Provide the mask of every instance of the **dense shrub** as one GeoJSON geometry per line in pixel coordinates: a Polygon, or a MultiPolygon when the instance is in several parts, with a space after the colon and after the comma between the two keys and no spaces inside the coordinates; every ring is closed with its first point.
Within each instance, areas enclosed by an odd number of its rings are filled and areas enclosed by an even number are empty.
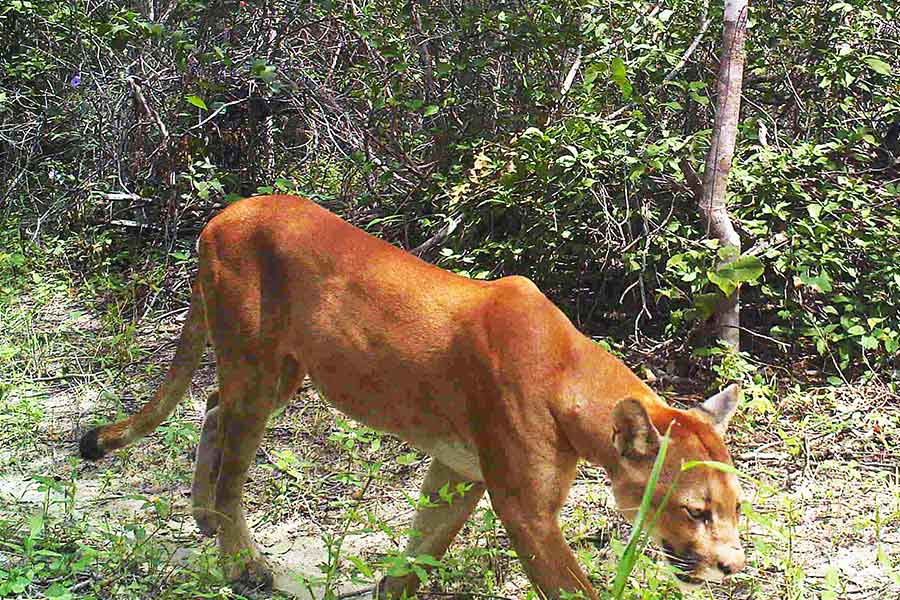
{"type": "MultiPolygon", "coordinates": [[[[0,174],[7,183],[1,199],[33,240],[54,229],[91,237],[97,224],[169,246],[179,238],[189,239],[213,211],[235,198],[259,191],[299,191],[310,194],[356,223],[407,248],[439,236],[425,257],[478,278],[519,272],[531,276],[588,332],[623,336],[635,330],[680,339],[698,330],[719,288],[712,266],[718,249],[705,238],[679,165],[683,160],[699,169],[707,149],[721,18],[720,4],[686,0],[658,4],[636,0],[539,2],[253,2],[169,0],[128,8],[113,2],[16,1],[0,3],[0,30],[10,42],[0,48],[0,174]]],[[[811,352],[830,368],[882,363],[896,355],[900,338],[897,193],[900,120],[897,55],[900,15],[896,4],[855,0],[827,3],[753,2],[742,115],[730,200],[746,252],[764,267],[742,286],[744,343],[751,350],[811,352]]]]}

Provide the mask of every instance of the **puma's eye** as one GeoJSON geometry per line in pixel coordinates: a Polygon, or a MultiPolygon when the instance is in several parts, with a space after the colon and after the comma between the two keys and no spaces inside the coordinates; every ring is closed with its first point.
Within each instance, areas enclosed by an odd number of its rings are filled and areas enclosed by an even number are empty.
{"type": "Polygon", "coordinates": [[[697,508],[686,506],[684,508],[692,520],[707,522],[711,519],[711,515],[710,511],[703,508],[697,508]]]}

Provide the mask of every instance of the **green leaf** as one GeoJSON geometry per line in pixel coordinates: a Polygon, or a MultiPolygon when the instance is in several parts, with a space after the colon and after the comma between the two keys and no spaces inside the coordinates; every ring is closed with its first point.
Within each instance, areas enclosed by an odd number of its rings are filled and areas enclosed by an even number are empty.
{"type": "Polygon", "coordinates": [[[825,588],[822,592],[821,596],[822,600],[837,600],[841,591],[840,576],[838,569],[833,566],[829,566],[826,570],[824,580],[825,588]]]}
{"type": "Polygon", "coordinates": [[[831,292],[833,288],[832,287],[831,279],[827,272],[824,271],[817,276],[805,275],[800,275],[798,279],[801,284],[812,287],[822,292],[831,292]]]}
{"type": "Polygon", "coordinates": [[[418,454],[415,452],[409,452],[401,455],[396,458],[396,462],[401,465],[409,465],[414,463],[418,458],[418,454]]]}
{"type": "Polygon", "coordinates": [[[44,516],[43,512],[38,511],[32,515],[29,519],[29,532],[31,537],[35,537],[39,535],[43,530],[44,526],[44,516]]]}
{"type": "Polygon", "coordinates": [[[720,295],[716,293],[705,293],[694,296],[694,307],[698,312],[697,318],[702,321],[708,319],[715,311],[722,299],[720,295]]]}
{"type": "Polygon", "coordinates": [[[435,567],[439,567],[443,564],[441,562],[432,556],[427,554],[416,555],[415,562],[416,564],[430,566],[435,567]]]}
{"type": "Polygon", "coordinates": [[[605,71],[605,67],[601,64],[595,63],[587,67],[584,74],[583,81],[584,85],[589,85],[593,83],[596,79],[598,75],[605,71]]]}
{"type": "Polygon", "coordinates": [[[668,259],[666,263],[666,270],[674,270],[678,267],[684,265],[684,254],[675,254],[668,259]]]}
{"type": "Polygon", "coordinates": [[[853,336],[860,336],[865,334],[866,332],[865,328],[861,325],[854,325],[847,329],[847,334],[853,336]]]}
{"type": "Polygon", "coordinates": [[[453,497],[453,493],[450,491],[450,487],[449,482],[439,489],[438,493],[441,499],[445,501],[448,504],[452,504],[453,497]]]}
{"type": "Polygon", "coordinates": [[[733,259],[737,257],[739,253],[738,249],[734,246],[728,245],[729,246],[724,246],[718,249],[717,252],[718,257],[722,260],[729,260],[733,259]]]}
{"type": "Polygon", "coordinates": [[[727,277],[720,275],[720,272],[716,272],[709,270],[707,274],[708,279],[720,289],[725,296],[729,296],[734,292],[737,287],[737,284],[727,277]]]}
{"type": "Polygon", "coordinates": [[[421,567],[417,565],[413,564],[411,567],[413,572],[416,574],[422,584],[427,583],[428,579],[427,572],[421,567]]]}
{"type": "Polygon", "coordinates": [[[761,261],[757,256],[746,255],[738,258],[732,263],[725,266],[719,270],[720,274],[726,273],[729,278],[738,283],[755,280],[762,275],[764,271],[764,267],[761,261]]]}
{"type": "Polygon", "coordinates": [[[811,218],[818,219],[822,211],[823,206],[815,204],[809,204],[806,208],[811,218]]]}
{"type": "Polygon", "coordinates": [[[207,106],[203,100],[199,97],[195,95],[186,95],[185,100],[190,104],[204,110],[207,110],[207,106]]]}
{"type": "MultiPolygon", "coordinates": [[[[732,262],[724,265],[715,272],[711,271],[707,273],[708,279],[718,287],[726,296],[731,294],[742,283],[756,280],[764,271],[764,266],[758,257],[750,255],[745,255],[738,258],[732,262]]],[[[719,250],[720,254],[724,248],[719,250]]]]}
{"type": "Polygon", "coordinates": [[[71,600],[72,595],[65,586],[58,582],[53,583],[44,593],[46,597],[55,600],[71,600]]]}
{"type": "Polygon", "coordinates": [[[427,117],[431,116],[435,114],[439,111],[439,107],[436,105],[429,105],[424,109],[423,113],[423,117],[427,117]]]}
{"type": "Polygon", "coordinates": [[[627,73],[624,61],[620,58],[616,58],[611,62],[610,69],[611,76],[625,98],[629,98],[631,96],[633,89],[627,78],[627,73]]]}
{"type": "Polygon", "coordinates": [[[276,67],[271,65],[267,65],[264,60],[258,59],[251,65],[251,73],[255,76],[267,83],[269,83],[274,79],[275,75],[276,67]]]}
{"type": "Polygon", "coordinates": [[[877,73],[884,75],[891,75],[892,71],[892,68],[890,64],[879,58],[875,57],[867,57],[865,61],[869,68],[877,73]]]}
{"type": "Polygon", "coordinates": [[[610,66],[610,70],[611,76],[614,82],[621,86],[625,82],[627,81],[627,75],[624,61],[620,58],[614,58],[610,66]]]}
{"type": "Polygon", "coordinates": [[[405,561],[396,560],[390,564],[389,568],[385,570],[385,574],[391,577],[402,577],[407,575],[411,572],[409,564],[405,561]]]}
{"type": "Polygon", "coordinates": [[[21,594],[31,583],[31,579],[20,576],[16,576],[9,585],[10,587],[9,589],[16,594],[21,594]]]}
{"type": "Polygon", "coordinates": [[[865,335],[859,340],[863,348],[869,350],[873,350],[878,348],[880,344],[878,339],[872,336],[865,335]]]}
{"type": "Polygon", "coordinates": [[[350,556],[346,557],[365,578],[373,578],[374,574],[372,570],[367,563],[358,557],[354,556],[350,556]]]}

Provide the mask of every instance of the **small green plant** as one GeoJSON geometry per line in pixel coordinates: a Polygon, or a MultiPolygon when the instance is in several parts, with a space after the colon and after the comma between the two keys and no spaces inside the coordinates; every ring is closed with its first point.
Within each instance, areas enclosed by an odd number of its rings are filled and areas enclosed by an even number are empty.
{"type": "Polygon", "coordinates": [[[180,419],[172,418],[158,428],[159,433],[161,434],[165,444],[172,456],[183,454],[196,445],[199,439],[199,434],[195,424],[180,419]]]}
{"type": "Polygon", "coordinates": [[[731,383],[739,383],[744,397],[744,406],[750,409],[751,416],[770,414],[775,411],[775,385],[768,379],[766,374],[757,367],[749,353],[743,351],[739,351],[720,341],[716,346],[698,348],[693,353],[695,357],[710,360],[710,367],[716,376],[715,386],[720,388],[731,383]]]}

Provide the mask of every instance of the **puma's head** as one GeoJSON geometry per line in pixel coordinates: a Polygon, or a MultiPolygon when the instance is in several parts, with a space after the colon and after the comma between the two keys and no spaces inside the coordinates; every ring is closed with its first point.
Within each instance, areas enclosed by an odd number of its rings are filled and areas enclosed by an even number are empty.
{"type": "Polygon", "coordinates": [[[745,556],[739,539],[738,524],[740,510],[741,488],[736,476],[710,467],[702,466],[681,472],[681,465],[690,461],[715,461],[731,464],[730,456],[721,438],[738,405],[739,389],[733,384],[695,409],[686,411],[666,407],[650,415],[640,402],[630,399],[621,401],[613,410],[613,443],[620,456],[619,467],[610,475],[617,506],[632,521],[636,515],[658,451],[661,435],[671,423],[670,439],[664,464],[653,499],[651,519],[677,476],[677,483],[649,534],[662,549],[669,563],[676,567],[678,580],[690,584],[702,580],[718,582],[724,577],[742,569],[745,563],[745,556]]]}

